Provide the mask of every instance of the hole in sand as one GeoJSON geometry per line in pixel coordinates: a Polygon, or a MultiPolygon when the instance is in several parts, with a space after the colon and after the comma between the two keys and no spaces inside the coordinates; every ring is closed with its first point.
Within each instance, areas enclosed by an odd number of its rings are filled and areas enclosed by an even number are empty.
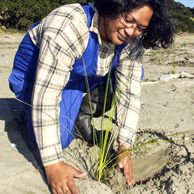
{"type": "MultiPolygon", "coordinates": [[[[150,148],[152,149],[147,149],[145,150],[145,154],[142,154],[135,158],[132,158],[133,169],[134,175],[136,182],[147,180],[147,179],[152,178],[157,174],[161,172],[162,172],[163,168],[170,162],[175,162],[175,160],[179,160],[179,158],[175,157],[177,158],[171,156],[172,150],[168,149],[163,149],[157,150],[159,149],[150,148]]],[[[156,145],[151,145],[154,146],[156,145]]]]}

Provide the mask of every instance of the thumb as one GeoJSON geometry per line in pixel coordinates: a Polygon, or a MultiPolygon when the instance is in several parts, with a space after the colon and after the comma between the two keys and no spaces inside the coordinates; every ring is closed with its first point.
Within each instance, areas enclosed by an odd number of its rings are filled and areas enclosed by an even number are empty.
{"type": "Polygon", "coordinates": [[[127,159],[125,158],[123,158],[118,164],[119,169],[120,168],[123,168],[127,163],[127,159]]]}
{"type": "Polygon", "coordinates": [[[81,172],[77,170],[74,168],[73,175],[73,177],[78,178],[84,178],[87,174],[87,172],[81,172]]]}
{"type": "Polygon", "coordinates": [[[118,164],[119,169],[120,168],[123,168],[123,161],[120,161],[118,164]]]}

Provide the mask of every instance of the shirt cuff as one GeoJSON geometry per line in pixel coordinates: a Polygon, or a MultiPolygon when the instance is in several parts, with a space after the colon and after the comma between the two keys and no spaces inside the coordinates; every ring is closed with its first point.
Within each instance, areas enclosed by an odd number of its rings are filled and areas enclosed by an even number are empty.
{"type": "Polygon", "coordinates": [[[133,144],[135,140],[136,134],[137,133],[132,130],[127,129],[123,128],[121,128],[118,135],[117,139],[120,143],[121,142],[128,144],[132,147],[133,147],[133,144]]]}
{"type": "Polygon", "coordinates": [[[57,145],[53,145],[43,149],[39,149],[43,165],[44,166],[46,166],[54,164],[59,162],[63,160],[63,155],[62,151],[61,144],[55,144],[57,145]]]}

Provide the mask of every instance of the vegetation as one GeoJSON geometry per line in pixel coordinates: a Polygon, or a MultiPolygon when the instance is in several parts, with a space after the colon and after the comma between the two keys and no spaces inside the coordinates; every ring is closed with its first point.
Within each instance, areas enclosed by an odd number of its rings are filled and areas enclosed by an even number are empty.
{"type": "MultiPolygon", "coordinates": [[[[89,0],[1,0],[0,3],[0,25],[4,28],[13,28],[19,30],[28,30],[33,23],[42,19],[54,9],[60,6],[65,4],[78,2],[79,3],[93,2],[93,0],[87,1],[89,0]]],[[[194,8],[185,7],[184,5],[180,3],[173,0],[166,0],[166,1],[168,5],[169,11],[172,18],[176,33],[185,32],[194,32],[194,8]]]]}
{"type": "Polygon", "coordinates": [[[193,21],[194,15],[194,8],[186,7],[182,4],[173,0],[166,0],[166,2],[167,2],[170,14],[171,15],[175,30],[176,33],[183,32],[194,32],[194,19],[193,21]]]}
{"type": "Polygon", "coordinates": [[[1,0],[0,3],[0,25],[4,26],[6,28],[14,28],[20,30],[28,30],[33,23],[42,19],[54,9],[62,5],[69,3],[72,3],[79,2],[77,3],[86,2],[86,0],[1,0]]]}

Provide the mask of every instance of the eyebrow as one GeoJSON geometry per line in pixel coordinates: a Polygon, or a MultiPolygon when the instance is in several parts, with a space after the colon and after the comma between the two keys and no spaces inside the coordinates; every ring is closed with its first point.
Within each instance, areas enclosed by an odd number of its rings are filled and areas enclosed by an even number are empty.
{"type": "Polygon", "coordinates": [[[133,15],[129,13],[127,13],[131,15],[133,19],[137,24],[138,25],[146,28],[149,27],[142,24],[139,24],[133,16],[133,15]]]}

